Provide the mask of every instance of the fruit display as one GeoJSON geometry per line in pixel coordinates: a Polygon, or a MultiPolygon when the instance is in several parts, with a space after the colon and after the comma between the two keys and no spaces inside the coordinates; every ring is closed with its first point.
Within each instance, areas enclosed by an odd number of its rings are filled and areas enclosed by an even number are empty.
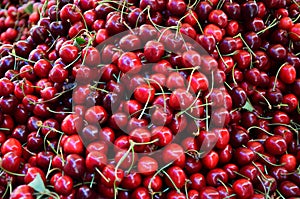
{"type": "Polygon", "coordinates": [[[300,196],[300,0],[47,0],[1,0],[0,5],[0,199],[110,199],[296,199],[300,196]]]}

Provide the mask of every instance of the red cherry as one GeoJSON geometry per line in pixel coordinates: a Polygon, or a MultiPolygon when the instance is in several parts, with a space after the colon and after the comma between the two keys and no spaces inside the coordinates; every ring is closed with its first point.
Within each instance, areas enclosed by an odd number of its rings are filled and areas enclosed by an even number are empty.
{"type": "Polygon", "coordinates": [[[240,180],[236,180],[233,184],[232,188],[235,193],[238,197],[243,198],[250,198],[254,193],[253,186],[251,182],[245,179],[238,179],[240,180]]]}
{"type": "Polygon", "coordinates": [[[163,55],[165,50],[163,44],[160,42],[151,40],[146,43],[144,47],[144,54],[148,62],[156,62],[160,61],[163,55]]]}
{"type": "Polygon", "coordinates": [[[289,64],[285,64],[280,70],[279,72],[279,76],[280,80],[287,84],[291,84],[295,82],[296,78],[296,70],[293,66],[289,64]]]}
{"type": "Polygon", "coordinates": [[[168,186],[172,187],[176,186],[179,190],[180,189],[185,185],[186,180],[186,176],[185,172],[179,167],[177,166],[173,166],[169,168],[168,168],[166,172],[168,175],[168,177],[165,177],[165,181],[168,186]]]}
{"type": "Polygon", "coordinates": [[[136,100],[143,104],[147,103],[151,103],[153,100],[155,96],[155,90],[153,86],[147,84],[143,84],[139,86],[134,90],[134,96],[136,100]]]}
{"type": "Polygon", "coordinates": [[[281,155],[286,152],[287,148],[287,145],[285,140],[280,136],[275,135],[270,137],[265,141],[265,145],[266,149],[270,154],[275,155],[281,155]]]}
{"type": "Polygon", "coordinates": [[[141,70],[142,64],[140,60],[136,54],[132,52],[125,52],[119,57],[118,62],[118,66],[120,70],[124,73],[128,73],[133,74],[137,73],[141,70]]]}
{"type": "Polygon", "coordinates": [[[78,56],[79,51],[77,47],[73,45],[69,44],[65,45],[63,45],[59,50],[59,55],[66,64],[68,64],[74,61],[78,56]]]}
{"type": "Polygon", "coordinates": [[[156,160],[148,156],[144,156],[140,158],[138,162],[138,169],[137,167],[138,172],[139,172],[144,175],[150,175],[154,174],[157,170],[158,168],[158,164],[156,160]]]}

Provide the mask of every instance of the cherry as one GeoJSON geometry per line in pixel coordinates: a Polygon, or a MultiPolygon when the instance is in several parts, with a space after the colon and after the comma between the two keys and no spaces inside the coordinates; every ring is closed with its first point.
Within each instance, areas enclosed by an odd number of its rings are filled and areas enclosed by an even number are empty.
{"type": "Polygon", "coordinates": [[[203,156],[202,163],[206,168],[211,169],[216,168],[216,165],[217,167],[219,161],[219,157],[218,153],[217,153],[214,151],[210,151],[204,158],[203,156]]]}
{"type": "Polygon", "coordinates": [[[161,59],[164,54],[164,47],[162,43],[157,41],[151,40],[146,43],[144,47],[144,54],[147,61],[152,62],[157,62],[161,59]]]}
{"type": "Polygon", "coordinates": [[[221,28],[225,28],[227,24],[228,18],[227,20],[227,15],[221,10],[213,10],[209,13],[208,20],[209,22],[219,26],[221,28]]]}
{"type": "Polygon", "coordinates": [[[296,168],[296,161],[297,163],[295,156],[290,154],[286,154],[282,155],[280,159],[280,163],[284,165],[282,166],[289,172],[291,172],[295,170],[296,168]]]}
{"type": "Polygon", "coordinates": [[[162,147],[168,145],[173,139],[173,135],[170,129],[166,127],[162,126],[158,126],[158,127],[153,128],[151,132],[152,137],[151,138],[152,140],[156,140],[157,139],[158,141],[154,143],[156,145],[160,147],[162,147]]]}
{"type": "Polygon", "coordinates": [[[239,19],[241,11],[240,4],[239,4],[236,2],[225,2],[222,8],[229,18],[234,19],[239,19]]]}
{"type": "Polygon", "coordinates": [[[152,86],[147,84],[143,84],[139,86],[134,90],[134,93],[133,93],[136,100],[143,104],[148,103],[153,101],[155,93],[155,88],[152,86]]]}
{"type": "Polygon", "coordinates": [[[75,5],[71,4],[67,4],[62,7],[59,16],[60,14],[60,18],[64,21],[65,21],[69,20],[72,23],[74,23],[80,20],[81,20],[82,13],[81,12],[80,8],[75,5]]]}
{"type": "Polygon", "coordinates": [[[59,193],[57,194],[68,195],[72,193],[73,185],[73,180],[70,176],[64,175],[63,175],[59,177],[54,184],[54,188],[55,192],[59,193]]]}
{"type": "Polygon", "coordinates": [[[65,160],[65,164],[63,168],[65,174],[73,178],[78,179],[82,178],[85,171],[85,163],[84,158],[79,155],[75,154],[71,154],[67,156],[65,160]]]}
{"type": "Polygon", "coordinates": [[[11,194],[10,197],[12,199],[24,198],[29,199],[34,199],[33,193],[34,195],[34,189],[31,187],[27,185],[20,185],[16,187],[11,194]]]}
{"type": "Polygon", "coordinates": [[[285,64],[280,70],[279,72],[279,76],[280,80],[287,84],[291,84],[294,83],[294,82],[296,78],[296,70],[293,66],[289,64],[285,64]]]}
{"type": "Polygon", "coordinates": [[[139,72],[142,66],[140,59],[139,59],[135,53],[131,52],[126,52],[121,55],[121,56],[118,60],[118,66],[120,70],[124,73],[134,74],[139,72]]]}
{"type": "Polygon", "coordinates": [[[123,188],[132,190],[135,189],[140,186],[142,182],[142,178],[141,174],[140,174],[136,172],[131,172],[124,176],[124,177],[121,183],[121,187],[123,187],[123,188]]]}
{"type": "Polygon", "coordinates": [[[170,97],[170,103],[169,101],[171,108],[172,108],[176,110],[184,110],[188,108],[192,105],[194,98],[194,97],[191,93],[186,91],[186,89],[175,89],[172,93],[170,97]]]}
{"type": "Polygon", "coordinates": [[[44,183],[46,183],[46,179],[45,175],[43,171],[37,167],[32,167],[28,168],[28,169],[24,178],[24,182],[27,184],[28,184],[33,181],[36,177],[37,175],[41,175],[40,176],[44,183]]]}
{"type": "Polygon", "coordinates": [[[14,85],[9,79],[5,78],[1,78],[0,81],[0,96],[8,96],[14,92],[14,85]]]}
{"type": "Polygon", "coordinates": [[[198,15],[198,19],[202,20],[200,21],[205,21],[208,17],[209,14],[213,9],[212,5],[208,2],[204,1],[203,2],[199,2],[196,7],[195,10],[196,14],[198,15]]]}
{"type": "Polygon", "coordinates": [[[65,45],[63,45],[59,50],[59,56],[63,59],[61,60],[67,64],[73,62],[78,56],[78,48],[76,46],[69,44],[65,45]]]}
{"type": "Polygon", "coordinates": [[[218,43],[219,42],[222,40],[223,35],[221,29],[217,26],[213,24],[209,24],[204,28],[203,33],[204,35],[209,36],[207,35],[212,35],[215,39],[218,43]]]}
{"type": "Polygon", "coordinates": [[[5,153],[2,159],[1,166],[4,169],[10,172],[16,172],[18,171],[20,166],[21,160],[20,156],[17,155],[14,151],[10,151],[10,152],[5,153]]]}
{"type": "Polygon", "coordinates": [[[167,164],[171,162],[173,162],[173,165],[175,165],[180,167],[184,167],[186,157],[185,156],[183,148],[179,145],[175,143],[170,143],[172,144],[168,144],[165,148],[164,146],[163,155],[163,161],[167,164]]]}
{"type": "Polygon", "coordinates": [[[167,194],[166,198],[169,199],[182,199],[186,198],[185,194],[177,191],[176,190],[172,190],[167,194]]]}
{"type": "Polygon", "coordinates": [[[233,184],[232,188],[235,193],[238,197],[245,198],[250,198],[254,193],[253,186],[251,182],[245,179],[240,179],[236,180],[233,184]]]}
{"type": "Polygon", "coordinates": [[[208,185],[213,186],[217,186],[222,184],[223,183],[227,183],[228,179],[227,173],[222,169],[216,168],[217,169],[213,169],[209,171],[206,177],[206,182],[207,180],[208,185]]]}
{"type": "Polygon", "coordinates": [[[131,195],[132,198],[135,199],[149,199],[151,198],[150,194],[146,188],[144,187],[139,187],[135,189],[131,195]]]}
{"type": "Polygon", "coordinates": [[[292,182],[288,181],[285,181],[280,184],[279,189],[280,193],[281,193],[286,197],[296,197],[300,195],[300,190],[298,186],[292,182]]]}
{"type": "Polygon", "coordinates": [[[169,177],[165,177],[165,181],[168,186],[173,187],[175,186],[176,187],[179,189],[181,189],[185,184],[186,179],[186,175],[185,173],[180,167],[176,166],[171,166],[173,167],[168,168],[166,172],[166,173],[168,176],[169,177]]]}
{"type": "Polygon", "coordinates": [[[87,122],[91,124],[101,124],[105,122],[108,118],[106,110],[101,106],[93,106],[86,110],[85,116],[84,117],[87,122]]]}
{"type": "Polygon", "coordinates": [[[275,135],[277,136],[272,136],[267,139],[265,143],[266,150],[270,153],[274,155],[282,155],[287,149],[287,145],[284,139],[280,136],[275,135]]]}
{"type": "Polygon", "coordinates": [[[79,135],[71,135],[67,137],[63,145],[63,149],[66,154],[81,154],[83,151],[83,144],[79,135]]]}
{"type": "Polygon", "coordinates": [[[200,190],[199,196],[200,194],[200,198],[207,199],[211,198],[214,199],[220,198],[220,195],[217,189],[213,187],[209,186],[205,187],[201,192],[200,190]]]}

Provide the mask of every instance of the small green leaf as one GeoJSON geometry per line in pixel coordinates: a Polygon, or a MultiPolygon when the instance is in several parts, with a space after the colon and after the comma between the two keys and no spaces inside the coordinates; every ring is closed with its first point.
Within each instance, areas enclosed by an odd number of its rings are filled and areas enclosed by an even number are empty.
{"type": "Polygon", "coordinates": [[[28,4],[26,8],[24,10],[28,15],[29,13],[29,15],[33,13],[33,4],[31,3],[32,4],[28,4]]]}
{"type": "Polygon", "coordinates": [[[46,188],[42,179],[40,175],[41,174],[37,174],[37,175],[34,180],[29,183],[28,185],[34,189],[36,191],[40,193],[44,193],[46,192],[46,188]]]}
{"type": "Polygon", "coordinates": [[[75,42],[79,45],[85,44],[86,42],[86,40],[85,39],[81,37],[77,37],[76,39],[75,37],[75,42]]]}
{"type": "Polygon", "coordinates": [[[245,104],[242,108],[250,112],[253,112],[254,108],[251,103],[247,100],[245,104]]]}

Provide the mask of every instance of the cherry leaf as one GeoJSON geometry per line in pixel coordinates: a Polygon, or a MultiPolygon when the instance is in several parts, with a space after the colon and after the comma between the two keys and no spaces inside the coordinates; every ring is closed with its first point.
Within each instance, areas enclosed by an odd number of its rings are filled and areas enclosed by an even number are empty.
{"type": "Polygon", "coordinates": [[[81,37],[77,37],[76,39],[75,37],[75,42],[79,45],[81,45],[87,42],[86,41],[85,39],[81,37]]]}
{"type": "Polygon", "coordinates": [[[245,104],[242,108],[250,112],[253,112],[254,110],[254,108],[251,103],[247,100],[245,104]]]}
{"type": "Polygon", "coordinates": [[[34,180],[29,183],[28,185],[34,189],[36,191],[40,193],[45,193],[47,189],[46,188],[44,184],[44,182],[41,177],[40,174],[37,174],[37,175],[34,180]]]}
{"type": "Polygon", "coordinates": [[[24,10],[28,15],[29,13],[29,15],[33,13],[33,4],[31,3],[29,4],[28,4],[24,10]]]}

